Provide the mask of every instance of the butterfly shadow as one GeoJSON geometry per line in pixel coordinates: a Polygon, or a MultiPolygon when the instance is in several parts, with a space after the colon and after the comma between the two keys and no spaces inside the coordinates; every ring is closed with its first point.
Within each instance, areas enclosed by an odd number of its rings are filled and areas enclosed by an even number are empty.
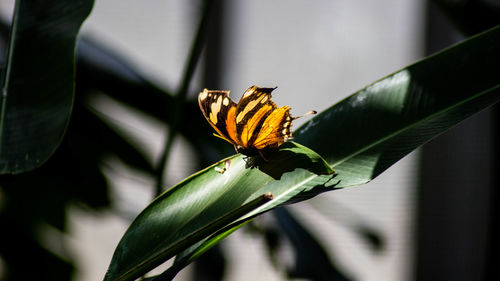
{"type": "Polygon", "coordinates": [[[291,172],[298,168],[304,169],[319,175],[333,175],[334,171],[321,156],[308,148],[297,143],[291,141],[284,144],[277,149],[273,149],[261,151],[261,155],[252,156],[247,158],[245,168],[256,168],[270,176],[276,180],[280,180],[283,175],[288,172],[291,172]]]}

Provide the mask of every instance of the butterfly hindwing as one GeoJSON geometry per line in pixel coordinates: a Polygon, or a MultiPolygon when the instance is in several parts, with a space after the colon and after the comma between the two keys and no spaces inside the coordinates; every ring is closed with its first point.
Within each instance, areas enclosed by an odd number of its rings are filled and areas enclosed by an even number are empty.
{"type": "Polygon", "coordinates": [[[293,119],[290,114],[290,107],[284,106],[275,109],[264,121],[261,126],[259,132],[251,145],[257,149],[272,148],[278,147],[292,137],[291,126],[293,119]]]}

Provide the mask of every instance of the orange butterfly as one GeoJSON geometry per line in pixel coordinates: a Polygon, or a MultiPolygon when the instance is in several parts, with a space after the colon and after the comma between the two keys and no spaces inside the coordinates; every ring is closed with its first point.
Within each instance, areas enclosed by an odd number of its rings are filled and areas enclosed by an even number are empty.
{"type": "MultiPolygon", "coordinates": [[[[275,88],[262,88],[253,86],[246,90],[239,102],[236,104],[229,96],[229,91],[211,90],[205,89],[199,93],[198,100],[201,111],[207,120],[217,132],[215,135],[229,142],[234,145],[236,151],[245,155],[250,156],[258,154],[262,155],[262,150],[270,148],[276,148],[288,140],[292,138],[292,121],[300,117],[291,117],[289,106],[277,107],[275,103],[271,100],[271,93],[275,88]]],[[[307,114],[316,114],[314,110],[307,114]]]]}

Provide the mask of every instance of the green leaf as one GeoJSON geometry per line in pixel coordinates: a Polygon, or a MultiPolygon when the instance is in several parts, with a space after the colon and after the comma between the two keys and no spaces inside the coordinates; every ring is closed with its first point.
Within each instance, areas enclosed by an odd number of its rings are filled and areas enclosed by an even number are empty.
{"type": "MultiPolygon", "coordinates": [[[[279,201],[284,202],[294,193],[284,187],[261,189],[274,179],[251,163],[256,162],[241,155],[235,155],[219,162],[191,176],[167,191],[151,203],[144,212],[136,218],[120,242],[116,250],[105,280],[128,280],[139,277],[176,254],[260,206],[252,203],[267,194],[274,196],[279,195],[279,201]],[[239,210],[245,206],[245,212],[239,211],[239,215],[222,224],[213,224],[219,219],[239,210]],[[199,232],[206,232],[204,236],[198,236],[199,232]]],[[[285,165],[280,169],[272,169],[272,173],[283,174],[282,178],[289,182],[296,173],[284,173],[292,166],[311,166],[313,170],[322,173],[331,173],[332,169],[314,152],[300,145],[292,143],[276,152],[267,155],[269,163],[286,156],[290,165],[285,165]]],[[[306,173],[312,175],[310,171],[300,170],[306,173]]]]}
{"type": "MultiPolygon", "coordinates": [[[[275,180],[256,166],[248,165],[241,156],[230,157],[190,177],[160,196],[145,209],[132,224],[118,245],[105,280],[129,280],[143,274],[163,261],[184,250],[176,261],[173,274],[250,219],[283,204],[307,199],[321,192],[368,182],[411,151],[473,114],[500,100],[500,76],[492,70],[500,64],[500,28],[496,28],[419,62],[374,83],[323,112],[297,130],[294,139],[317,152],[336,170],[337,175],[321,175],[302,169],[282,173],[279,180],[275,180]],[[233,222],[204,238],[196,235],[208,225],[248,202],[270,192],[274,199],[257,207],[233,222]]],[[[300,161],[283,166],[298,167],[300,161]]]]}
{"type": "MultiPolygon", "coordinates": [[[[233,156],[193,175],[164,193],[149,205],[146,212],[142,212],[134,221],[125,234],[117,248],[110,266],[104,280],[130,280],[140,276],[177,253],[203,238],[199,237],[197,241],[190,238],[193,234],[212,225],[213,221],[239,208],[243,205],[250,195],[257,190],[244,188],[255,183],[257,188],[273,179],[256,169],[245,169],[246,163],[241,156],[233,156]],[[224,173],[219,172],[226,168],[224,173]],[[232,192],[236,188],[238,192],[232,192]]],[[[222,226],[210,230],[214,232],[222,226]]]]}
{"type": "Polygon", "coordinates": [[[63,138],[72,109],[74,91],[75,43],[80,26],[91,10],[93,4],[92,0],[72,1],[57,0],[41,1],[18,0],[15,7],[6,65],[0,82],[2,91],[0,106],[0,173],[19,173],[37,168],[47,160],[54,152],[63,138]]]}

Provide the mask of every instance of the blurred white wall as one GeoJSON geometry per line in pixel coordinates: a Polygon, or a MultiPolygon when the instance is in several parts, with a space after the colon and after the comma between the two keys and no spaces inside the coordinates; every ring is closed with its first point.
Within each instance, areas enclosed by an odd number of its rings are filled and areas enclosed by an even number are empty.
{"type": "MultiPolygon", "coordinates": [[[[367,85],[419,59],[422,54],[423,1],[404,0],[312,1],[300,0],[278,1],[272,0],[236,1],[227,1],[226,24],[229,29],[224,57],[222,89],[231,90],[234,99],[238,99],[247,87],[254,84],[262,86],[279,86],[273,96],[277,105],[290,105],[296,115],[315,109],[320,111],[367,85]]],[[[411,234],[413,226],[414,199],[413,195],[416,182],[416,156],[411,154],[368,185],[323,194],[312,200],[294,205],[291,210],[309,227],[346,274],[356,280],[410,280],[413,245],[411,234]],[[357,219],[380,231],[387,243],[385,252],[376,256],[352,231],[352,225],[357,219]]],[[[127,58],[154,81],[170,89],[177,89],[197,22],[198,1],[166,0],[96,0],[94,10],[82,28],[82,34],[97,39],[127,58]]],[[[76,209],[72,212],[68,242],[81,265],[76,279],[81,281],[102,279],[116,245],[126,229],[128,222],[111,213],[97,216],[76,209]]],[[[274,272],[264,254],[262,243],[240,231],[227,239],[224,249],[232,262],[225,280],[284,280],[279,272],[274,272]]],[[[146,206],[151,196],[151,180],[133,178],[115,181],[116,193],[125,201],[120,206],[136,213],[146,206]]],[[[146,120],[125,130],[133,132],[139,130],[145,144],[151,147],[152,157],[157,157],[164,137],[164,130],[146,120]]],[[[171,178],[177,181],[192,172],[189,164],[183,163],[182,152],[175,157],[171,178]]],[[[7,17],[14,0],[1,0],[0,9],[3,17],[7,17]]],[[[178,276],[178,281],[189,275],[187,271],[178,276]]],[[[180,141],[177,151],[187,151],[180,141]]],[[[195,86],[203,87],[197,78],[195,86]]]]}

